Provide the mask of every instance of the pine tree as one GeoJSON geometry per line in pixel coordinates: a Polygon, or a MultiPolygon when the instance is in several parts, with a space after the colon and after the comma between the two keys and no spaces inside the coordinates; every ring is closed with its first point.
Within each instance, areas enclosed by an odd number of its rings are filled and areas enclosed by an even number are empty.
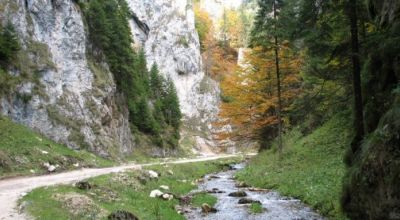
{"type": "Polygon", "coordinates": [[[15,57],[16,53],[20,48],[19,44],[15,30],[13,26],[9,21],[4,28],[0,28],[0,66],[5,69],[8,67],[12,59],[15,57]]]}
{"type": "Polygon", "coordinates": [[[164,87],[165,81],[163,77],[159,74],[159,72],[157,64],[154,63],[150,71],[150,81],[149,79],[150,88],[153,100],[154,99],[158,99],[162,98],[163,92],[165,90],[164,87]]]}
{"type": "Polygon", "coordinates": [[[180,124],[180,120],[182,116],[181,114],[178,97],[177,94],[176,89],[173,82],[170,78],[167,78],[166,83],[166,93],[165,97],[163,101],[164,111],[164,117],[166,118],[166,122],[170,125],[174,127],[175,129],[179,129],[180,124]]]}

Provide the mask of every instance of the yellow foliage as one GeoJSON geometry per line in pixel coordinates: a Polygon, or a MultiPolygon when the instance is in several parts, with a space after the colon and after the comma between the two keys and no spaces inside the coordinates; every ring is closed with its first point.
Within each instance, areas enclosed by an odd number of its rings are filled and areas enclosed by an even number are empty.
{"type": "MultiPolygon", "coordinates": [[[[218,134],[219,139],[229,138],[236,139],[257,139],[261,129],[270,126],[276,126],[278,122],[276,112],[278,100],[277,93],[277,85],[275,65],[275,59],[273,51],[265,51],[262,47],[257,47],[245,55],[245,63],[234,72],[225,76],[224,80],[220,83],[225,101],[220,106],[220,116],[223,120],[217,124],[220,126],[225,126],[229,124],[233,127],[233,131],[229,132],[224,131],[218,134]]],[[[295,55],[284,45],[281,48],[279,54],[281,60],[280,65],[282,73],[281,80],[283,109],[288,108],[291,104],[296,95],[300,93],[300,73],[301,59],[295,55]]],[[[283,121],[289,124],[289,118],[283,114],[283,121]]]]}

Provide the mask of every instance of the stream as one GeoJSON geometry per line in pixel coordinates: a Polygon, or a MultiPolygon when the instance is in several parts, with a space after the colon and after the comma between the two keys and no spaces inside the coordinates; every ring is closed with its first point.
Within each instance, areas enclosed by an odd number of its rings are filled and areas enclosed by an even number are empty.
{"type": "Polygon", "coordinates": [[[214,174],[210,174],[204,177],[204,183],[200,184],[198,189],[193,192],[209,191],[221,191],[218,193],[211,193],[219,199],[214,207],[217,209],[217,213],[210,213],[206,214],[202,212],[201,208],[192,208],[189,212],[185,213],[185,217],[190,220],[196,220],[200,219],[205,220],[270,220],[323,220],[324,218],[303,203],[299,200],[282,196],[278,193],[274,191],[255,191],[250,188],[240,188],[236,186],[236,181],[232,178],[237,170],[244,168],[245,164],[237,164],[231,170],[214,174]],[[254,214],[250,213],[249,208],[250,204],[238,204],[239,199],[246,198],[261,202],[263,209],[263,213],[254,214]],[[237,192],[242,191],[246,192],[247,196],[243,197],[232,197],[228,195],[233,192],[237,192]]]}

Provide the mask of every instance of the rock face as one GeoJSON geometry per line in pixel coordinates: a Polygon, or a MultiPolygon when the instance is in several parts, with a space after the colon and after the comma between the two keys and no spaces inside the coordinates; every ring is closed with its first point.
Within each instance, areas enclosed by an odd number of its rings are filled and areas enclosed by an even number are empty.
{"type": "MultiPolygon", "coordinates": [[[[75,0],[0,0],[0,21],[4,24],[9,21],[15,26],[22,48],[17,61],[22,68],[11,70],[10,74],[20,76],[29,73],[31,78],[18,86],[13,96],[0,99],[0,112],[16,121],[35,129],[53,140],[65,144],[74,149],[85,148],[103,156],[121,156],[130,153],[135,146],[128,120],[128,112],[121,97],[117,95],[113,77],[105,63],[96,63],[86,53],[90,44],[80,9],[75,0]]],[[[149,64],[157,63],[161,72],[172,79],[176,86],[184,119],[183,134],[190,136],[189,147],[195,146],[197,141],[211,146],[211,141],[206,139],[212,129],[211,123],[218,113],[219,91],[217,83],[205,76],[202,70],[199,41],[194,22],[194,14],[190,3],[185,0],[166,1],[162,0],[147,1],[137,0],[127,0],[132,11],[131,27],[136,46],[144,48],[149,64]]]]}
{"type": "Polygon", "coordinates": [[[169,1],[161,0],[148,1],[136,0],[127,0],[128,3],[134,15],[131,21],[132,34],[137,46],[143,48],[147,57],[149,68],[154,62],[158,65],[161,73],[172,79],[176,87],[180,101],[181,110],[184,115],[183,129],[186,131],[182,133],[184,139],[189,137],[191,144],[196,145],[199,149],[201,145],[213,146],[212,141],[204,137],[211,136],[212,127],[211,122],[215,120],[217,116],[219,103],[219,88],[217,83],[203,74],[202,69],[202,65],[199,40],[195,25],[194,13],[192,8],[192,4],[190,0],[173,0],[169,1]]]}
{"type": "MultiPolygon", "coordinates": [[[[133,143],[126,112],[123,108],[117,108],[118,99],[114,82],[105,64],[102,69],[103,80],[101,86],[97,75],[100,68],[91,62],[85,53],[88,43],[81,12],[78,6],[71,0],[0,0],[0,16],[3,23],[10,21],[15,27],[22,44],[22,50],[18,57],[24,68],[29,68],[27,72],[34,75],[36,82],[28,81],[18,86],[15,96],[0,100],[0,110],[15,121],[22,123],[39,131],[53,140],[66,144],[72,148],[86,148],[101,155],[107,156],[114,152],[115,156],[131,152],[133,143]],[[29,97],[29,99],[22,101],[20,96],[29,97]]],[[[19,70],[15,70],[10,74],[19,75],[24,74],[19,70]]]]}

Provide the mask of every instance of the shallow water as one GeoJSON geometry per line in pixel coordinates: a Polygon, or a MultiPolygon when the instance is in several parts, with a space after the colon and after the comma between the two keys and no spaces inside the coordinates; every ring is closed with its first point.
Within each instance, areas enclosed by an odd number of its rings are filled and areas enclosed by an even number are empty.
{"type": "MultiPolygon", "coordinates": [[[[249,191],[249,188],[239,188],[235,186],[235,182],[232,178],[236,170],[231,170],[229,171],[207,175],[203,184],[199,185],[198,191],[206,191],[216,188],[225,192],[223,193],[212,194],[217,197],[218,201],[215,207],[218,211],[217,213],[210,213],[206,215],[202,213],[200,208],[192,209],[189,213],[185,213],[185,217],[190,220],[195,220],[199,219],[210,220],[267,220],[271,219],[275,220],[321,220],[325,219],[298,200],[282,196],[278,193],[273,191],[257,192],[253,192],[249,191]],[[239,198],[227,196],[229,193],[238,191],[240,190],[245,191],[247,194],[246,198],[260,201],[264,210],[262,213],[256,214],[251,214],[249,211],[249,204],[245,205],[238,204],[239,198]],[[220,178],[209,178],[212,176],[216,176],[220,178]]],[[[243,168],[244,164],[238,164],[233,168],[238,169],[243,168]]]]}

